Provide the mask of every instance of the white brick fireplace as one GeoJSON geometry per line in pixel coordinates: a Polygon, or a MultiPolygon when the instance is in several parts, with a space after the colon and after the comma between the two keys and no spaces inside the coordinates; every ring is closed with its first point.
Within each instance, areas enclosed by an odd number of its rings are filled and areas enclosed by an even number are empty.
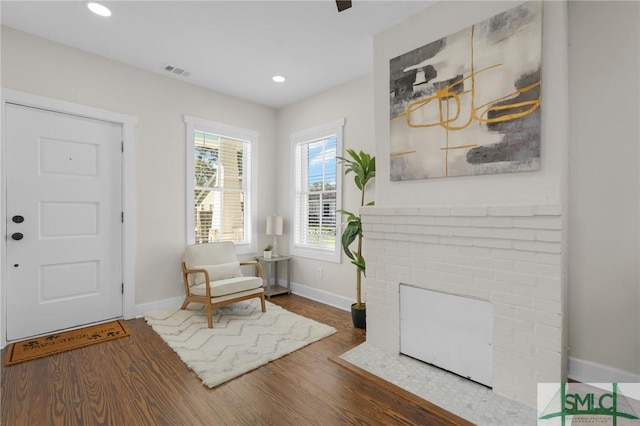
{"type": "Polygon", "coordinates": [[[533,407],[536,403],[536,383],[541,382],[558,382],[564,379],[566,361],[564,315],[564,294],[563,219],[559,205],[520,205],[516,206],[430,207],[365,207],[361,211],[365,236],[365,253],[367,261],[366,295],[367,309],[367,343],[394,353],[400,352],[399,283],[451,294],[477,298],[491,302],[493,314],[492,324],[493,342],[493,391],[533,407]]]}

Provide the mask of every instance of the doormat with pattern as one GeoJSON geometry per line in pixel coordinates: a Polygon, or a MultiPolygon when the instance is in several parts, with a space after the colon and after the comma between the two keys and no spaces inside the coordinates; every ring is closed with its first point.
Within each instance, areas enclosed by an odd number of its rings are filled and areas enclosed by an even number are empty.
{"type": "Polygon", "coordinates": [[[128,328],[123,320],[119,320],[68,331],[38,337],[12,343],[7,346],[5,361],[5,366],[9,366],[31,360],[86,346],[111,340],[129,335],[128,328]]]}

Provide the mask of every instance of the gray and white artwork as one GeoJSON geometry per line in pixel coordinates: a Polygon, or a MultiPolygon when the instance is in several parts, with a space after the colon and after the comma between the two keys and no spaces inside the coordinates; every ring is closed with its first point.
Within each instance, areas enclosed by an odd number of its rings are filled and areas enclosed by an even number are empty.
{"type": "Polygon", "coordinates": [[[390,60],[390,177],[392,181],[539,170],[540,164],[542,2],[530,2],[506,11],[454,34],[440,39],[390,60]]]}

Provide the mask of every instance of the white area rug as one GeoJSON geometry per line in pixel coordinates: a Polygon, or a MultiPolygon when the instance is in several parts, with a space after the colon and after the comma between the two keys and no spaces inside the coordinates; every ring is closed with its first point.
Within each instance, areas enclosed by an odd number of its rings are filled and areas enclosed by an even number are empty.
{"type": "Polygon", "coordinates": [[[265,314],[261,311],[259,299],[249,301],[241,302],[215,309],[213,319],[215,326],[211,329],[207,328],[206,310],[203,305],[192,304],[185,310],[176,309],[147,313],[144,318],[147,322],[200,378],[206,386],[211,388],[337,332],[334,328],[290,312],[274,304],[267,302],[265,314]]]}

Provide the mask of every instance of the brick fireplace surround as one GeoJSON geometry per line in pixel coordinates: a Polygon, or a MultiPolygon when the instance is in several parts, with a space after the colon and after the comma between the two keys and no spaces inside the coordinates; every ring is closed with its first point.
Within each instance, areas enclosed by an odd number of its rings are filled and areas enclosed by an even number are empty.
{"type": "Polygon", "coordinates": [[[366,292],[367,312],[367,343],[396,354],[400,352],[399,283],[457,295],[478,298],[491,302],[493,307],[493,392],[534,407],[536,403],[536,386],[538,382],[561,382],[566,376],[566,345],[564,273],[564,241],[562,209],[557,205],[520,205],[514,206],[365,207],[361,209],[367,264],[366,292]]]}

